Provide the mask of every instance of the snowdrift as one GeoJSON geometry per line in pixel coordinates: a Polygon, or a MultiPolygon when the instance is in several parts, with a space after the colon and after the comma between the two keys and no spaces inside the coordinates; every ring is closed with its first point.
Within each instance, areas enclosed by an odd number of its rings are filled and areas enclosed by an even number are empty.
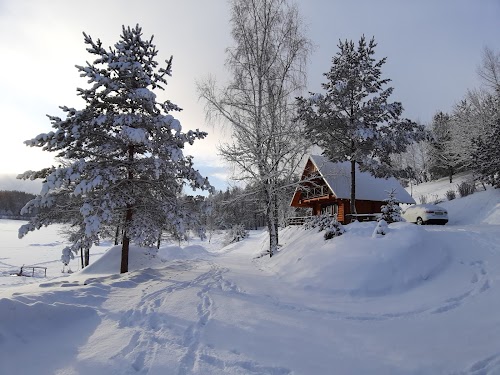
{"type": "MultiPolygon", "coordinates": [[[[117,245],[109,249],[97,260],[78,273],[83,275],[98,274],[103,274],[107,275],[120,273],[121,253],[121,245],[117,245]]],[[[129,251],[129,271],[133,271],[156,266],[159,263],[158,252],[157,248],[144,248],[131,245],[129,251]]]]}
{"type": "Polygon", "coordinates": [[[440,205],[448,210],[448,215],[450,220],[448,224],[455,225],[475,225],[479,224],[500,225],[500,189],[489,188],[488,190],[475,192],[474,194],[458,199],[453,200],[440,203],[440,205]]]}
{"type": "Polygon", "coordinates": [[[371,238],[376,223],[355,223],[345,226],[347,231],[344,235],[327,241],[323,240],[323,233],[318,233],[317,229],[305,230],[291,226],[281,233],[283,241],[291,245],[284,245],[280,253],[270,260],[270,267],[282,278],[296,287],[354,296],[377,296],[401,293],[417,286],[435,277],[446,269],[451,259],[449,252],[444,246],[434,242],[432,234],[413,224],[403,223],[390,223],[388,234],[381,238],[371,238]]]}
{"type": "Polygon", "coordinates": [[[183,247],[172,245],[168,246],[162,247],[159,250],[159,256],[162,261],[181,260],[197,259],[201,258],[204,259],[211,256],[211,255],[203,246],[199,245],[191,245],[183,247]]]}
{"type": "Polygon", "coordinates": [[[94,307],[65,303],[54,303],[26,301],[22,302],[5,298],[0,300],[0,321],[6,324],[0,324],[0,346],[1,350],[0,373],[4,374],[13,373],[33,373],[43,374],[56,373],[57,368],[67,363],[78,353],[78,348],[84,344],[90,335],[102,321],[94,307]]]}
{"type": "MultiPolygon", "coordinates": [[[[211,255],[203,246],[197,245],[191,245],[183,247],[172,245],[161,247],[159,250],[155,248],[147,248],[131,245],[129,252],[129,270],[130,272],[147,268],[156,268],[162,266],[163,262],[179,260],[205,259],[211,255]]],[[[81,271],[79,274],[88,275],[100,274],[105,275],[117,274],[120,272],[121,252],[121,244],[110,248],[97,260],[81,271]]]]}

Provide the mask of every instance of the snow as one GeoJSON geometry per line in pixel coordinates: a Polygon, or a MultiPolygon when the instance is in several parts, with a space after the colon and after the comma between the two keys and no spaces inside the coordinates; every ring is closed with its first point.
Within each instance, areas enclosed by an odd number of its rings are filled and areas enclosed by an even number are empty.
{"type": "Polygon", "coordinates": [[[135,128],[126,126],[122,126],[121,134],[124,140],[125,140],[134,144],[141,144],[147,141],[147,134],[145,129],[139,128],[135,128]]]}
{"type": "MultiPolygon", "coordinates": [[[[408,203],[415,203],[415,200],[406,192],[398,181],[392,177],[387,179],[374,177],[368,172],[360,172],[356,165],[356,198],[364,200],[383,201],[387,199],[389,192],[394,191],[395,195],[399,202],[408,203]]],[[[310,159],[325,179],[328,185],[337,197],[343,199],[350,199],[350,194],[351,166],[350,162],[331,163],[326,157],[319,155],[310,155],[310,159]]]]}
{"type": "MultiPolygon", "coordinates": [[[[258,257],[269,242],[264,231],[252,231],[248,239],[222,247],[223,234],[214,235],[211,242],[165,243],[159,250],[130,246],[130,273],[119,275],[120,248],[107,244],[91,249],[91,266],[78,272],[78,258],[70,262],[73,274],[61,274],[60,250],[66,246],[57,229],[45,228],[17,241],[18,221],[0,220],[0,357],[0,373],[75,374],[463,374],[500,374],[500,190],[489,189],[470,196],[439,204],[448,210],[450,221],[446,226],[419,226],[403,222],[389,224],[385,235],[372,237],[376,222],[346,224],[344,235],[327,241],[318,230],[289,227],[280,230],[280,250],[272,259],[258,257]],[[48,265],[47,277],[12,277],[7,271],[23,264],[48,265]]],[[[445,192],[445,182],[440,181],[414,187],[422,192],[445,192]]]]}

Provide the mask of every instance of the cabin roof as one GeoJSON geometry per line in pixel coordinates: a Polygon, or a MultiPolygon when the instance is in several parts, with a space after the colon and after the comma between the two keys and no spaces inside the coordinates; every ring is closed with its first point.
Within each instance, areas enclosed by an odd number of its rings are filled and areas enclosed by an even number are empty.
{"type": "MultiPolygon", "coordinates": [[[[368,172],[361,172],[356,165],[356,200],[383,201],[388,198],[388,193],[394,190],[396,198],[402,203],[415,204],[415,201],[394,177],[386,178],[376,178],[368,172]]],[[[350,174],[351,166],[350,162],[339,162],[335,163],[330,161],[325,157],[320,155],[310,155],[309,159],[314,165],[329,187],[338,199],[350,199],[350,183],[351,179],[350,174]]]]}

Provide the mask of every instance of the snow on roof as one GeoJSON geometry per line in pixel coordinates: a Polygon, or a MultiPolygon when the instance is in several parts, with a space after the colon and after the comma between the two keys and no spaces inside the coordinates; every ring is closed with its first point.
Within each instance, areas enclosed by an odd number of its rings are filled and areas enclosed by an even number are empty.
{"type": "MultiPolygon", "coordinates": [[[[415,204],[415,201],[394,177],[386,178],[376,178],[368,172],[360,172],[358,166],[356,166],[356,199],[362,200],[381,201],[388,198],[388,193],[394,189],[396,198],[402,203],[415,204]]],[[[350,199],[350,192],[351,184],[350,171],[351,166],[350,162],[340,162],[336,163],[329,161],[326,157],[318,155],[310,155],[310,159],[325,180],[327,184],[336,196],[340,199],[350,199]]]]}

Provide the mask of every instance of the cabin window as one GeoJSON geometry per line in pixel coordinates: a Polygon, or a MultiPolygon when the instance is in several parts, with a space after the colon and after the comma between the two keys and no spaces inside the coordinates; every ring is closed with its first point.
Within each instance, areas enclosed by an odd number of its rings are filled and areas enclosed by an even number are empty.
{"type": "Polygon", "coordinates": [[[337,215],[338,213],[338,204],[335,203],[330,205],[324,206],[321,209],[321,214],[337,215]]]}

